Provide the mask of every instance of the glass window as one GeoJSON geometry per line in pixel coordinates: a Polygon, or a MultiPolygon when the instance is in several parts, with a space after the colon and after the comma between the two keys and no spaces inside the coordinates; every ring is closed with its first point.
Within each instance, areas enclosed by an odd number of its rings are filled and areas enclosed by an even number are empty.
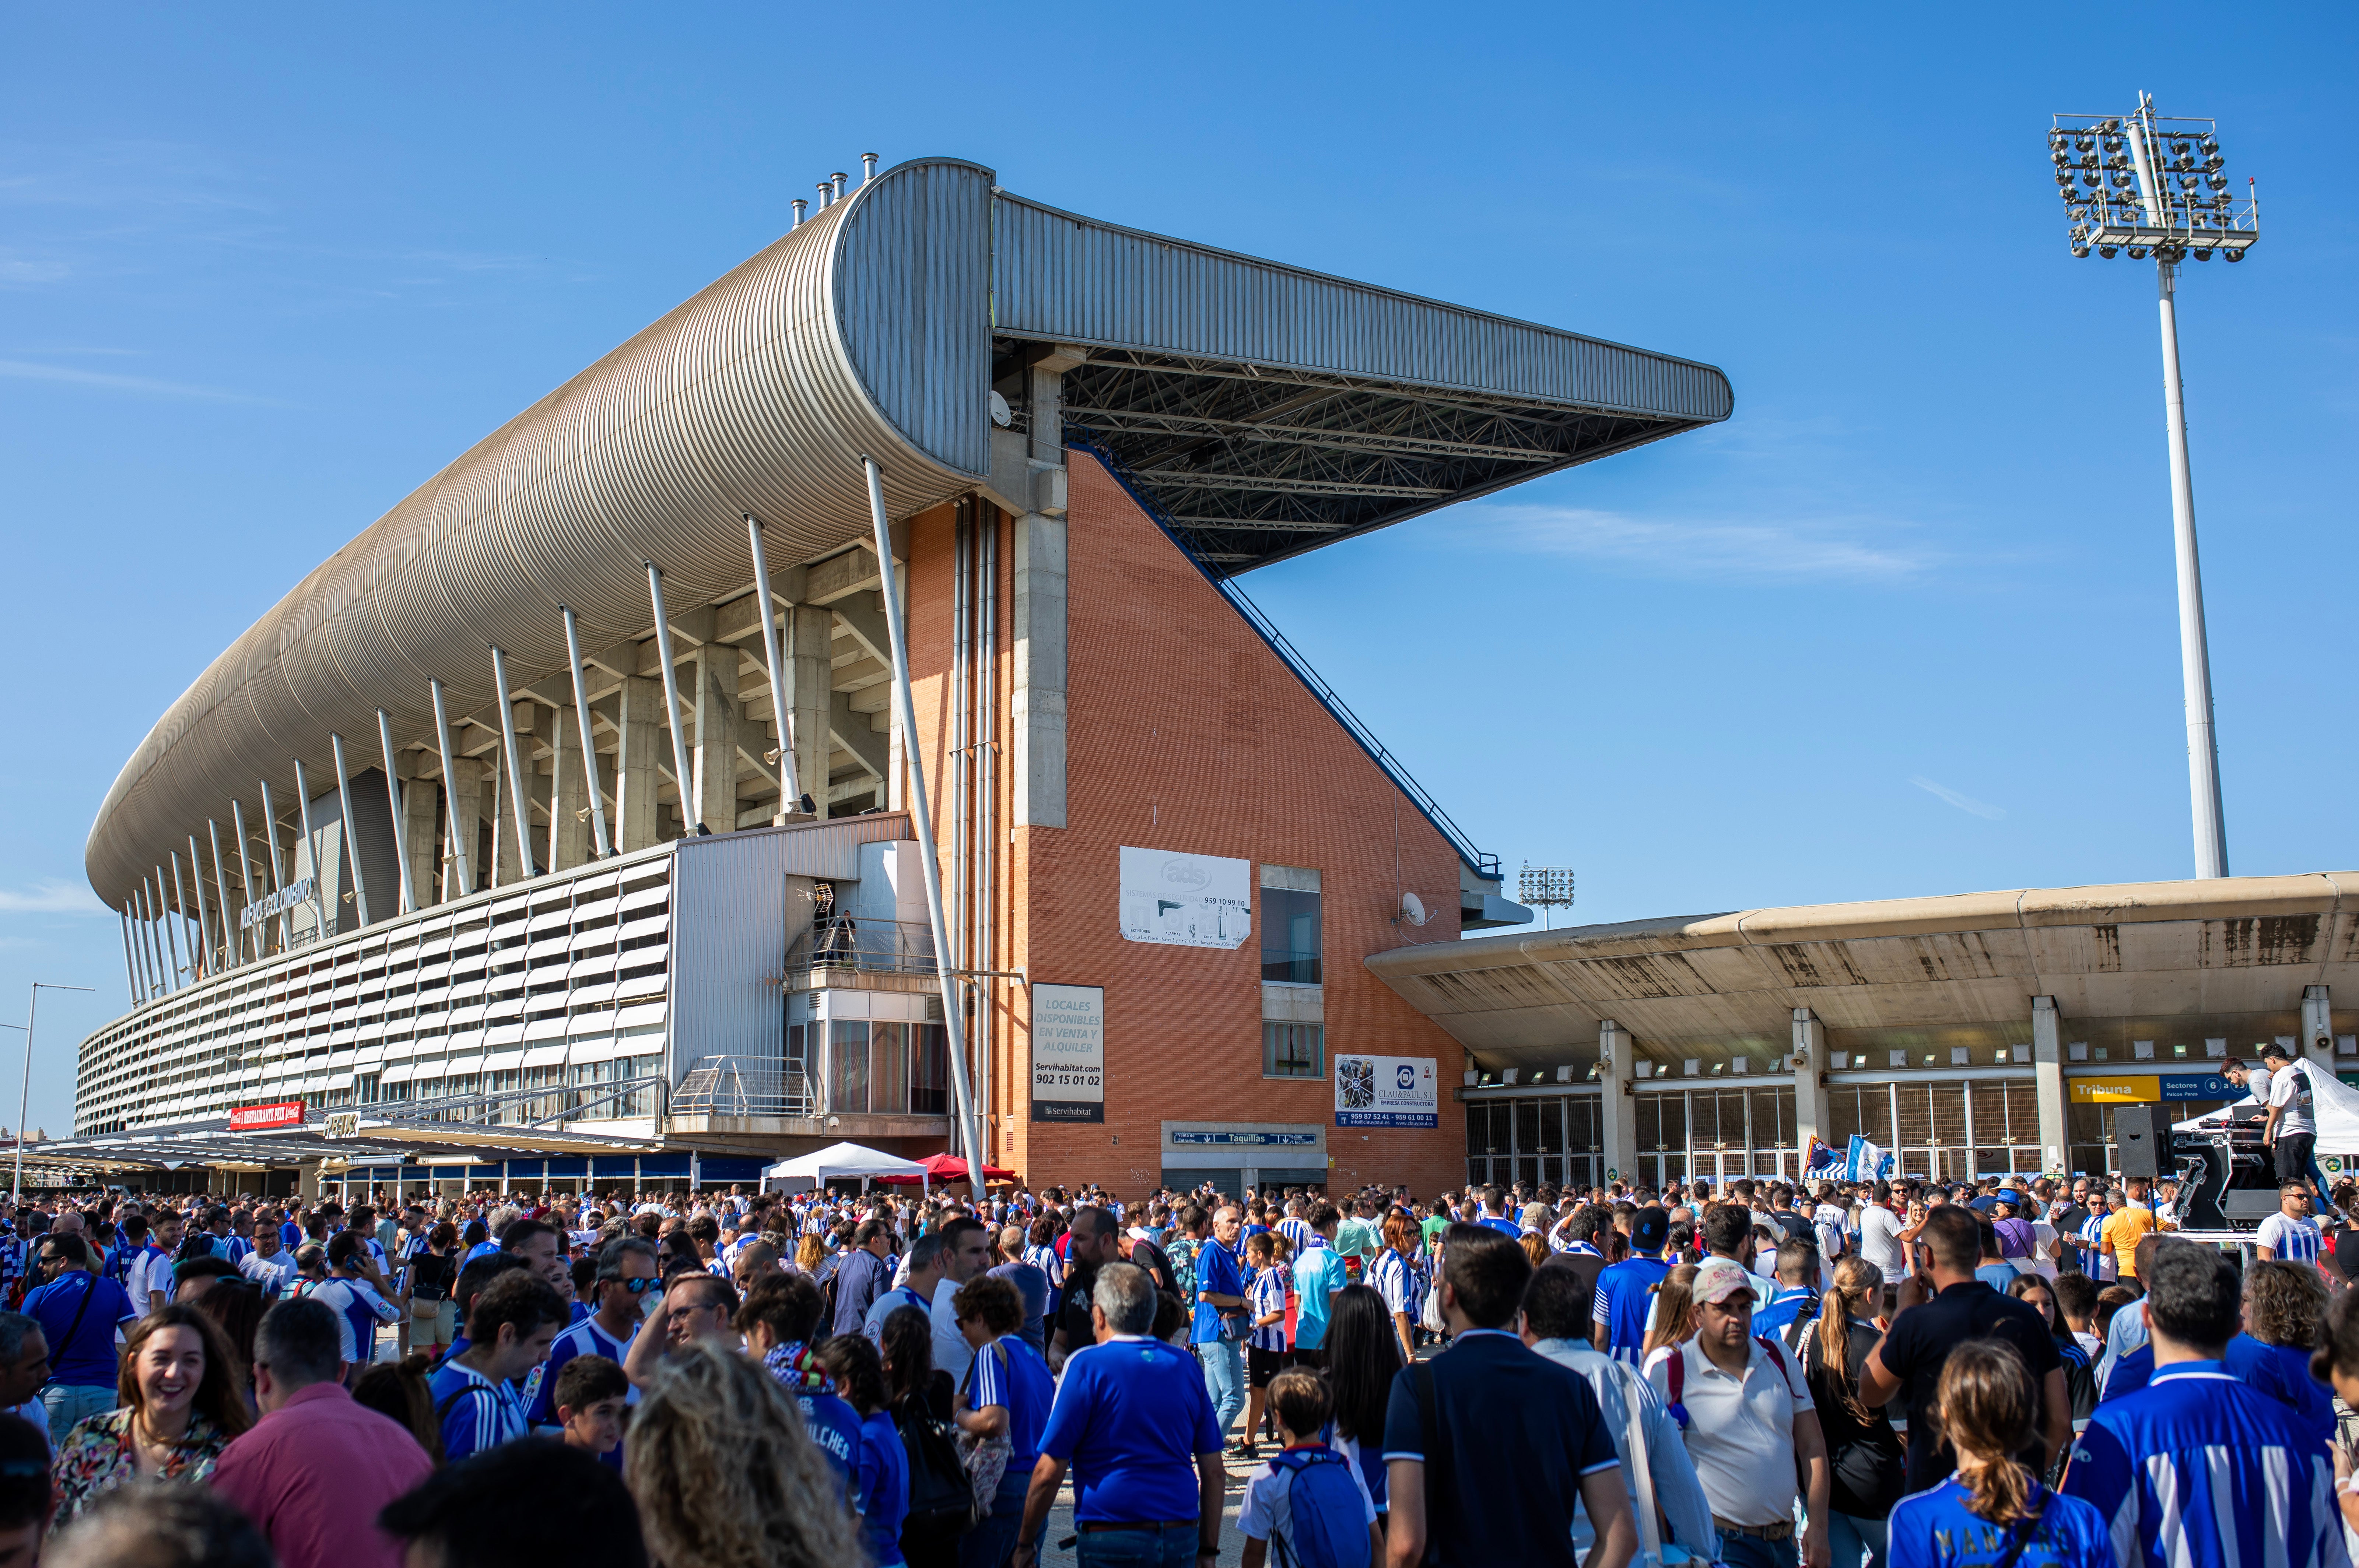
{"type": "Polygon", "coordinates": [[[865,1022],[835,1021],[829,1025],[833,1060],[829,1108],[838,1112],[865,1113],[869,1108],[869,1024],[865,1022]]]}
{"type": "Polygon", "coordinates": [[[908,1110],[914,1115],[948,1115],[950,1066],[945,1026],[939,1024],[915,1024],[908,1026],[913,1038],[909,1071],[908,1110]]]}
{"type": "Polygon", "coordinates": [[[908,1024],[880,1022],[870,1024],[871,1038],[869,1094],[871,1108],[878,1114],[898,1114],[908,1102],[908,1024]]]}
{"type": "Polygon", "coordinates": [[[1317,1078],[1323,1076],[1323,1025],[1264,1022],[1265,1076],[1317,1078]]]}
{"type": "Polygon", "coordinates": [[[1321,982],[1321,961],[1320,892],[1265,887],[1262,891],[1262,979],[1266,981],[1314,984],[1321,982]]]}

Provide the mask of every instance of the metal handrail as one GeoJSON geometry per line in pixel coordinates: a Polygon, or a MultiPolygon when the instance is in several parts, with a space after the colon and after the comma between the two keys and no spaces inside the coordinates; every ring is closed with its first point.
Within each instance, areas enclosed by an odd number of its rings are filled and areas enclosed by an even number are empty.
{"type": "Polygon", "coordinates": [[[774,1058],[726,1054],[701,1057],[686,1070],[669,1099],[673,1115],[809,1118],[818,1113],[817,1089],[809,1073],[798,1064],[783,1064],[774,1058]]]}
{"type": "Polygon", "coordinates": [[[791,976],[830,969],[933,976],[937,971],[930,927],[923,924],[835,917],[803,933],[787,950],[786,971],[791,976]]]}
{"type": "Polygon", "coordinates": [[[582,1085],[545,1085],[510,1090],[418,1100],[378,1100],[333,1109],[350,1109],[374,1121],[396,1125],[541,1126],[582,1119],[588,1110],[649,1089],[657,1091],[660,1115],[661,1092],[669,1086],[660,1074],[582,1085]],[[500,1113],[514,1107],[528,1112],[521,1119],[508,1120],[500,1113]],[[558,1108],[530,1115],[542,1102],[560,1101],[558,1108]]]}

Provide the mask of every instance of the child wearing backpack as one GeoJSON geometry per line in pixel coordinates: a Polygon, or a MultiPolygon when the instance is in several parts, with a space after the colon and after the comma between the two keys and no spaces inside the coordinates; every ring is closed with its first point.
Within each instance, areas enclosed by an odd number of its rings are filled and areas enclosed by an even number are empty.
{"type": "Polygon", "coordinates": [[[1323,1378],[1308,1368],[1293,1368],[1277,1374],[1266,1390],[1284,1447],[1245,1487],[1238,1522],[1245,1540],[1241,1568],[1375,1568],[1380,1562],[1383,1539],[1375,1524],[1375,1509],[1356,1465],[1318,1438],[1332,1416],[1333,1401],[1323,1378]]]}

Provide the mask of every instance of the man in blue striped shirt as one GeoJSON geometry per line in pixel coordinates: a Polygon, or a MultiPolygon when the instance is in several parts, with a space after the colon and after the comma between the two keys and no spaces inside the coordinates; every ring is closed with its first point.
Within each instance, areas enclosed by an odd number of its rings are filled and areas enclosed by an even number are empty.
{"type": "Polygon", "coordinates": [[[473,1454],[527,1435],[527,1411],[514,1383],[545,1362],[570,1314],[566,1303],[552,1286],[527,1267],[502,1273],[477,1294],[466,1315],[467,1349],[447,1360],[429,1383],[447,1462],[454,1463],[473,1454]]]}
{"type": "Polygon", "coordinates": [[[2062,1491],[2093,1503],[2107,1523],[2115,1556],[2125,1568],[2230,1568],[2256,1563],[2285,1568],[2342,1568],[2347,1562],[2335,1496],[2332,1454],[2306,1433],[2291,1409],[2226,1373],[2220,1359],[2241,1322],[2240,1285],[2235,1271],[2217,1250],[2193,1243],[2165,1239],[2139,1272],[2148,1292],[2142,1303],[2157,1367],[2147,1389],[2100,1406],[2075,1444],[2062,1491]]]}

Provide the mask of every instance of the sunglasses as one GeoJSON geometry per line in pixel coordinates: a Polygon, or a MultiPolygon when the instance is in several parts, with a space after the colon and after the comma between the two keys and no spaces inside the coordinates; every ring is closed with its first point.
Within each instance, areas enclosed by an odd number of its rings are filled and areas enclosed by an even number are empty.
{"type": "Polygon", "coordinates": [[[631,1295],[638,1295],[660,1287],[660,1281],[652,1277],[627,1278],[617,1275],[601,1275],[600,1282],[620,1283],[631,1295]]]}

